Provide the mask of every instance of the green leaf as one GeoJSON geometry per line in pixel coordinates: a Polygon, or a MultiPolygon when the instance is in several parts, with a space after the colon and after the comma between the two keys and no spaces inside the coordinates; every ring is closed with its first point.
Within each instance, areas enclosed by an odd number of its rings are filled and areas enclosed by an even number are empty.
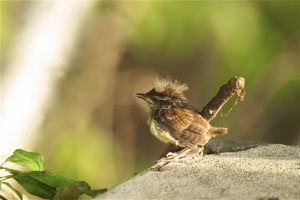
{"type": "MultiPolygon", "coordinates": [[[[94,198],[98,194],[102,193],[106,191],[106,189],[91,189],[90,185],[84,181],[77,181],[71,180],[47,171],[43,171],[43,165],[44,161],[43,156],[37,153],[33,152],[28,152],[21,149],[18,149],[14,151],[13,155],[6,159],[4,163],[0,167],[0,168],[5,170],[11,174],[6,178],[12,178],[16,180],[27,192],[35,196],[47,199],[68,199],[72,200],[78,199],[79,195],[86,194],[94,198]],[[24,166],[28,168],[33,171],[28,171],[24,172],[8,168],[2,166],[5,162],[10,162],[24,166]]],[[[12,189],[21,200],[22,200],[22,196],[20,192],[15,189],[7,182],[3,182],[6,186],[12,189]]]]}
{"type": "Polygon", "coordinates": [[[33,152],[29,152],[21,149],[18,149],[14,151],[13,155],[6,159],[4,163],[9,162],[15,163],[29,168],[30,170],[35,171],[42,171],[44,166],[44,159],[42,155],[38,153],[33,152]]]}
{"type": "Polygon", "coordinates": [[[65,184],[71,182],[70,180],[66,179],[61,176],[55,174],[51,172],[45,171],[37,171],[33,172],[27,173],[29,174],[27,175],[43,183],[52,187],[61,187],[65,184]]]}
{"type": "Polygon", "coordinates": [[[1,182],[1,184],[3,184],[10,188],[18,197],[20,200],[24,199],[23,198],[21,193],[10,185],[10,183],[6,182],[1,182]]]}
{"type": "Polygon", "coordinates": [[[14,175],[13,176],[12,178],[16,180],[26,191],[33,195],[38,196],[44,198],[52,198],[55,196],[56,192],[56,188],[59,187],[63,186],[67,181],[61,177],[54,174],[50,172],[45,171],[41,171],[23,172],[11,169],[7,169],[7,171],[14,175]]]}
{"type": "Polygon", "coordinates": [[[54,198],[54,197],[56,193],[56,188],[48,185],[44,183],[29,176],[23,174],[22,176],[15,176],[14,179],[29,193],[35,196],[42,197],[40,198],[50,199],[54,198]]]}
{"type": "Polygon", "coordinates": [[[22,172],[17,170],[6,168],[5,168],[7,171],[14,175],[12,178],[16,177],[27,176],[39,181],[47,185],[54,187],[61,187],[65,184],[71,182],[75,182],[77,181],[72,181],[61,176],[60,176],[48,171],[38,171],[22,172]]]}
{"type": "Polygon", "coordinates": [[[99,194],[106,192],[108,190],[105,188],[101,189],[92,189],[85,192],[85,194],[86,194],[94,198],[99,194]]]}

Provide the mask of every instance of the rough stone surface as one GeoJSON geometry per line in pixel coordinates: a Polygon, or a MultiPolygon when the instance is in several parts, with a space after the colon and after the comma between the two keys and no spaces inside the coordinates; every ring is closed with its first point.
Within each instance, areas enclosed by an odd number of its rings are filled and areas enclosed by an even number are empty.
{"type": "Polygon", "coordinates": [[[188,163],[171,163],[163,167],[163,171],[157,171],[147,170],[120,185],[97,197],[97,199],[239,199],[275,200],[280,199],[300,199],[300,148],[282,145],[266,145],[239,152],[222,153],[218,155],[207,155],[202,158],[197,158],[194,160],[188,160],[188,163]]]}

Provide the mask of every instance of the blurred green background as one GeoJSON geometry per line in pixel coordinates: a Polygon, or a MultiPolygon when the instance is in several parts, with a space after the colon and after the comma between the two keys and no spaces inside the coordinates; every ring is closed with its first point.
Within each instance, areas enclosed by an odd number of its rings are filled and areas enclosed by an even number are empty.
{"type": "MultiPolygon", "coordinates": [[[[201,109],[216,93],[219,87],[235,75],[246,77],[246,100],[238,104],[227,117],[217,117],[211,124],[230,128],[230,132],[225,138],[292,145],[300,145],[300,1],[155,1],[101,1],[96,3],[80,31],[80,35],[68,66],[64,66],[64,73],[56,80],[54,93],[44,114],[45,118],[37,131],[32,148],[44,154],[48,170],[79,180],[85,180],[95,187],[112,187],[148,167],[155,162],[168,146],[159,141],[152,136],[146,123],[147,117],[143,103],[135,97],[135,93],[149,91],[156,76],[163,74],[188,84],[189,88],[186,95],[192,105],[201,109]]],[[[22,26],[22,18],[35,1],[2,1],[1,6],[1,46],[3,77],[9,70],[5,64],[6,54],[22,26]]],[[[225,114],[231,103],[222,110],[225,114]]]]}

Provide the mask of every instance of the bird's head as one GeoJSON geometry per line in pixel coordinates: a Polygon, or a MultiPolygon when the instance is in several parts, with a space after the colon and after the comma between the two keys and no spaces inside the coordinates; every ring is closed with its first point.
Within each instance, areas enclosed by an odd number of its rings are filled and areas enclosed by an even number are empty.
{"type": "Polygon", "coordinates": [[[159,109],[175,107],[182,107],[187,101],[183,93],[184,91],[188,89],[187,85],[186,84],[182,84],[176,80],[174,81],[169,80],[169,79],[164,78],[162,79],[158,79],[156,80],[154,88],[149,91],[146,93],[140,93],[136,94],[137,96],[138,97],[146,101],[151,111],[159,109]]]}

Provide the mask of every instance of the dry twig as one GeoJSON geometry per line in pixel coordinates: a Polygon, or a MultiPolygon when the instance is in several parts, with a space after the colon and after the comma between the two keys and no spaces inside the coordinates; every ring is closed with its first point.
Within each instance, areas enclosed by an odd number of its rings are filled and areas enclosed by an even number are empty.
{"type": "MultiPolygon", "coordinates": [[[[217,114],[223,106],[232,96],[236,94],[237,98],[233,106],[237,104],[238,101],[242,101],[244,100],[245,92],[245,88],[244,90],[245,84],[245,79],[242,77],[234,76],[236,77],[231,78],[227,83],[220,87],[220,88],[216,96],[211,99],[208,104],[204,107],[200,113],[203,117],[209,121],[216,117],[217,114]]],[[[227,113],[227,114],[232,110],[232,106],[227,113]]]]}

